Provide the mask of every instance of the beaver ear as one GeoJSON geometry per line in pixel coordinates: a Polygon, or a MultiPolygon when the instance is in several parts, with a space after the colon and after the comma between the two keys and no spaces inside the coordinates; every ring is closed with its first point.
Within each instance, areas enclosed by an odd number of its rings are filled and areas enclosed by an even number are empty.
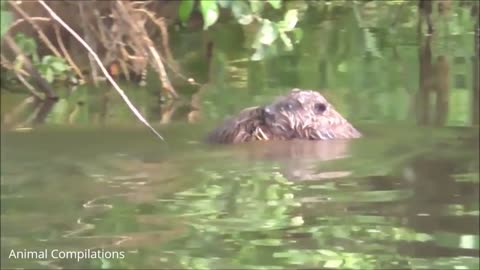
{"type": "Polygon", "coordinates": [[[319,102],[314,104],[314,109],[315,113],[320,114],[321,114],[327,110],[327,105],[324,103],[319,102]]]}
{"type": "Polygon", "coordinates": [[[263,107],[255,106],[256,107],[251,107],[244,109],[238,114],[236,118],[237,122],[241,122],[242,123],[248,120],[261,118],[263,114],[263,107]]]}

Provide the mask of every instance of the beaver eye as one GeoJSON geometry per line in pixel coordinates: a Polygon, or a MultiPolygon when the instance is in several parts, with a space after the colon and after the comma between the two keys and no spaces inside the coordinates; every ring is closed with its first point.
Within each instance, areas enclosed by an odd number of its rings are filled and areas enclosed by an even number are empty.
{"type": "Polygon", "coordinates": [[[298,106],[294,103],[290,102],[287,103],[282,106],[282,108],[283,110],[288,111],[292,111],[296,109],[297,107],[298,106]]]}
{"type": "Polygon", "coordinates": [[[314,109],[316,113],[323,113],[327,108],[327,106],[325,104],[321,103],[317,103],[314,105],[314,109]]]}

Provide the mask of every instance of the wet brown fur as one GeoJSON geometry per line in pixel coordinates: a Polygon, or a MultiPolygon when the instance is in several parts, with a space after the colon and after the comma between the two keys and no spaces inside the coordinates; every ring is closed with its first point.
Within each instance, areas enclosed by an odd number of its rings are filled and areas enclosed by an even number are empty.
{"type": "Polygon", "coordinates": [[[362,134],[357,130],[339,113],[334,108],[321,94],[315,91],[308,90],[292,89],[289,94],[279,97],[272,103],[265,106],[253,107],[242,110],[239,114],[224,121],[225,122],[209,134],[207,141],[213,143],[237,143],[261,140],[290,140],[294,139],[313,140],[342,139],[359,138],[362,134]]]}

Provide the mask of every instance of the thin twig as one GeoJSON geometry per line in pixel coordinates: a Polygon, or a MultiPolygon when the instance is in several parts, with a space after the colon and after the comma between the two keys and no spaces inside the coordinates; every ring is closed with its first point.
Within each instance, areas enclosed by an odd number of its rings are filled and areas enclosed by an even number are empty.
{"type": "Polygon", "coordinates": [[[168,76],[161,60],[160,56],[152,44],[151,39],[147,39],[150,41],[148,47],[152,56],[153,56],[157,65],[157,69],[159,73],[160,77],[161,82],[162,80],[163,87],[166,91],[170,93],[174,98],[178,98],[178,95],[171,84],[168,78],[168,76]]]}
{"type": "Polygon", "coordinates": [[[41,104],[38,100],[34,100],[33,104],[32,105],[34,106],[33,111],[24,121],[17,125],[16,131],[19,127],[21,128],[30,127],[35,123],[35,121],[40,113],[42,109],[42,105],[41,104]]]}
{"type": "MultiPolygon", "coordinates": [[[[146,46],[152,57],[153,62],[156,69],[159,74],[160,80],[162,83],[163,89],[173,97],[178,99],[178,95],[172,85],[169,79],[162,61],[160,56],[156,50],[154,46],[152,41],[145,32],[145,30],[140,28],[137,23],[130,23],[132,30],[133,34],[130,33],[133,41],[137,43],[139,48],[145,47],[146,46]]],[[[130,15],[127,11],[125,6],[123,2],[117,0],[116,5],[121,17],[130,22],[134,21],[130,15]]]]}
{"type": "Polygon", "coordinates": [[[44,100],[44,98],[42,94],[36,91],[34,87],[29,83],[28,82],[23,76],[23,75],[17,72],[14,72],[17,77],[31,93],[32,95],[41,100],[44,100]]]}
{"type": "Polygon", "coordinates": [[[34,82],[36,82],[39,88],[48,98],[55,99],[57,98],[55,92],[49,83],[43,78],[39,72],[33,65],[30,59],[25,55],[20,47],[16,44],[14,40],[9,33],[3,35],[3,39],[8,47],[19,57],[23,58],[23,65],[33,78],[34,82]]]}
{"type": "Polygon", "coordinates": [[[9,112],[5,114],[4,118],[4,122],[5,126],[9,127],[9,126],[13,125],[14,122],[16,122],[18,115],[24,111],[28,105],[30,105],[35,102],[35,97],[31,96],[30,96],[26,98],[23,101],[17,105],[9,112]]]}
{"type": "Polygon", "coordinates": [[[127,80],[130,81],[130,75],[128,69],[127,63],[123,59],[130,59],[130,60],[138,58],[138,57],[130,55],[125,48],[125,45],[124,45],[119,48],[120,53],[123,58],[118,57],[118,59],[117,59],[121,68],[122,68],[122,72],[123,72],[127,80]]]}
{"type": "Polygon", "coordinates": [[[78,76],[79,76],[81,82],[85,82],[85,79],[82,73],[79,68],[72,59],[70,55],[66,49],[63,42],[61,37],[60,34],[59,28],[57,24],[54,24],[54,29],[58,44],[59,44],[59,46],[62,51],[65,58],[70,65],[78,76]]]}
{"type": "Polygon", "coordinates": [[[158,18],[151,12],[148,11],[143,9],[138,9],[136,10],[146,14],[154,24],[156,24],[160,30],[162,42],[162,47],[164,51],[164,53],[167,59],[167,61],[172,62],[171,67],[173,70],[178,72],[178,66],[176,62],[174,60],[172,54],[170,50],[168,35],[168,31],[166,27],[164,17],[158,18]]]}
{"type": "Polygon", "coordinates": [[[34,87],[24,78],[24,74],[28,76],[28,73],[22,69],[18,69],[18,70],[14,68],[12,63],[2,55],[1,56],[1,62],[4,67],[8,69],[13,71],[13,72],[23,85],[30,91],[33,96],[43,101],[44,97],[41,93],[40,93],[36,91],[34,87]]]}
{"type": "MultiPolygon", "coordinates": [[[[189,78],[181,73],[176,62],[173,57],[170,49],[168,36],[168,32],[167,28],[165,24],[165,18],[161,17],[162,18],[157,18],[153,13],[147,10],[143,9],[137,9],[135,10],[145,13],[153,23],[157,25],[160,30],[162,45],[166,59],[165,63],[168,68],[178,77],[184,80],[193,85],[200,86],[200,84],[196,83],[193,79],[189,78]]],[[[161,55],[159,56],[163,59],[161,55]]]]}
{"type": "Polygon", "coordinates": [[[69,26],[42,0],[37,1],[47,10],[54,20],[55,20],[59,23],[77,39],[89,52],[93,56],[101,70],[105,76],[126,103],[130,109],[139,120],[143,123],[158,137],[162,140],[164,140],[162,136],[154,129],[140,113],[131,102],[124,92],[113,79],[110,75],[107,70],[103,65],[99,57],[87,43],[69,26]]]}
{"type": "MultiPolygon", "coordinates": [[[[84,6],[85,2],[79,1],[78,4],[79,11],[83,30],[86,41],[86,43],[93,40],[93,39],[89,33],[90,32],[88,28],[87,19],[85,15],[84,6]]],[[[94,85],[97,86],[98,82],[98,72],[97,67],[94,63],[94,60],[91,54],[88,54],[88,57],[91,71],[91,75],[94,85]]]]}
{"type": "MultiPolygon", "coordinates": [[[[157,25],[160,30],[162,45],[166,59],[165,63],[168,68],[178,77],[190,83],[190,84],[200,86],[200,85],[181,73],[176,62],[173,57],[170,49],[168,37],[168,32],[167,28],[165,24],[165,19],[162,17],[158,18],[151,12],[144,9],[135,9],[138,11],[145,13],[150,19],[153,23],[157,25]]],[[[159,56],[162,58],[164,57],[159,56]]]]}
{"type": "Polygon", "coordinates": [[[102,41],[105,47],[108,48],[107,45],[108,45],[106,36],[109,32],[105,29],[105,26],[102,20],[102,15],[101,17],[100,13],[96,7],[94,7],[93,12],[95,16],[98,28],[99,31],[96,33],[101,41],[102,41]]]}
{"type": "Polygon", "coordinates": [[[14,71],[14,72],[16,71],[20,73],[24,76],[30,76],[30,74],[22,68],[16,69],[12,63],[7,59],[6,58],[3,54],[0,54],[0,59],[1,57],[0,63],[2,66],[8,70],[14,71]]]}
{"type": "MultiPolygon", "coordinates": [[[[142,37],[143,33],[138,32],[132,33],[133,24],[142,25],[135,28],[139,31],[144,28],[145,21],[142,17],[138,20],[130,18],[125,21],[124,17],[129,16],[130,12],[121,15],[119,8],[113,10],[114,17],[116,22],[112,27],[112,32],[117,34],[115,40],[118,47],[119,53],[121,57],[117,61],[129,63],[130,69],[136,73],[140,73],[148,66],[148,53],[142,41],[142,37]],[[122,40],[125,35],[131,37],[123,43],[122,40]],[[133,50],[133,54],[130,54],[127,50],[127,48],[133,50]]],[[[124,74],[130,81],[129,72],[124,70],[124,74]]]]}
{"type": "MultiPolygon", "coordinates": [[[[6,31],[7,32],[11,31],[14,28],[20,24],[28,20],[25,19],[19,19],[12,23],[6,31]]],[[[30,17],[30,20],[35,21],[47,21],[47,22],[51,20],[51,18],[41,17],[30,17]]]]}
{"type": "Polygon", "coordinates": [[[166,124],[170,123],[173,115],[178,108],[179,108],[180,104],[177,100],[169,100],[171,101],[161,107],[165,109],[162,110],[162,115],[160,121],[161,124],[166,124]]]}
{"type": "Polygon", "coordinates": [[[61,56],[60,52],[59,52],[44,33],[42,30],[29,16],[15,1],[9,1],[10,6],[11,6],[25,19],[30,23],[37,32],[39,36],[39,37],[43,42],[55,55],[56,56],[60,58],[61,56]]]}

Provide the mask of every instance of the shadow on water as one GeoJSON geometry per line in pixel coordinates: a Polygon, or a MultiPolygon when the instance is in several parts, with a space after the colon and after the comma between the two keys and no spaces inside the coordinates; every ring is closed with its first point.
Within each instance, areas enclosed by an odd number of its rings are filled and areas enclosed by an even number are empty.
{"type": "Polygon", "coordinates": [[[138,123],[115,93],[105,87],[67,91],[55,104],[44,104],[20,95],[2,92],[2,151],[1,188],[2,268],[62,268],[263,269],[478,269],[479,236],[478,67],[478,23],[473,34],[471,16],[461,7],[450,10],[457,15],[448,26],[437,22],[445,18],[428,11],[420,12],[416,22],[416,5],[398,6],[377,2],[376,6],[358,6],[358,10],[342,5],[308,9],[303,40],[294,51],[256,62],[243,60],[251,54],[242,47],[249,32],[226,23],[201,38],[197,33],[179,33],[172,37],[181,64],[192,69],[192,73],[210,76],[209,83],[198,89],[184,88],[193,96],[174,102],[163,101],[158,95],[156,86],[142,88],[126,86],[129,97],[166,138],[166,144],[157,140],[138,123]],[[215,123],[245,107],[269,102],[273,97],[292,87],[326,89],[322,92],[365,136],[359,140],[266,142],[221,146],[204,144],[202,139],[215,123]],[[23,250],[92,250],[125,252],[124,259],[11,259],[10,251],[23,250]],[[200,52],[194,50],[204,39],[215,44],[209,71],[205,71],[200,52]],[[392,24],[391,15],[395,10],[400,13],[392,24]],[[364,17],[359,27],[358,16],[364,17]]]}

